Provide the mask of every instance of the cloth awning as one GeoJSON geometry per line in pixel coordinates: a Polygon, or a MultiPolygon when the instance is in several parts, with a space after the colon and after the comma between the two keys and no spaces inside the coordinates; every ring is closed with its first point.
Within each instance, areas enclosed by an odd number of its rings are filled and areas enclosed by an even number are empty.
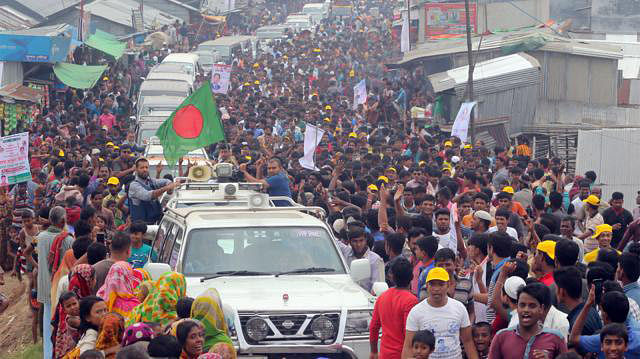
{"type": "Polygon", "coordinates": [[[80,65],[65,63],[57,63],[53,69],[56,76],[62,83],[73,88],[80,89],[88,89],[94,86],[107,67],[107,65],[89,66],[80,65]]]}
{"type": "Polygon", "coordinates": [[[120,41],[113,35],[106,32],[100,30],[96,30],[96,32],[90,36],[85,42],[85,44],[91,47],[101,51],[107,54],[113,56],[117,60],[121,57],[123,53],[126,48],[126,43],[120,41]]]}
{"type": "Polygon", "coordinates": [[[19,83],[13,83],[1,88],[0,89],[0,97],[8,97],[16,100],[33,102],[35,103],[40,101],[44,95],[43,91],[25,86],[19,83]]]}

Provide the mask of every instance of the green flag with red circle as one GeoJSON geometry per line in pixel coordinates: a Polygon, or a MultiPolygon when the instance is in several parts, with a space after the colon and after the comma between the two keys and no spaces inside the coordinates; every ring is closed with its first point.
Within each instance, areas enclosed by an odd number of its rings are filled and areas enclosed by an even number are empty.
{"type": "Polygon", "coordinates": [[[185,99],[159,128],[156,133],[160,140],[163,147],[164,156],[169,166],[175,165],[179,158],[194,150],[205,147],[224,140],[225,138],[222,124],[220,120],[220,114],[217,108],[210,86],[204,84],[190,96],[185,99]]]}

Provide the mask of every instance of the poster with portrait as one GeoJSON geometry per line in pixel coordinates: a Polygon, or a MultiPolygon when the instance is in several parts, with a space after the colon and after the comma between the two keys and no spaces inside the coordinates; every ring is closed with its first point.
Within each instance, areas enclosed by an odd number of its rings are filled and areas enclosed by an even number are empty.
{"type": "Polygon", "coordinates": [[[32,179],[30,169],[30,165],[28,156],[29,150],[29,134],[25,132],[8,136],[0,137],[0,186],[5,186],[28,181],[32,179]]]}
{"type": "Polygon", "coordinates": [[[232,66],[224,64],[212,64],[211,81],[211,88],[213,93],[227,94],[230,82],[230,78],[231,70],[232,66]]]}

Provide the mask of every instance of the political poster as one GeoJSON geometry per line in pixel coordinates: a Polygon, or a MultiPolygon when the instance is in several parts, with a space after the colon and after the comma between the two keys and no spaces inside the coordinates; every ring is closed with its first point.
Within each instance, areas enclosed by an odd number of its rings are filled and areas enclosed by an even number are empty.
{"type": "Polygon", "coordinates": [[[227,94],[230,82],[230,78],[231,70],[232,66],[224,64],[212,64],[211,81],[211,89],[213,93],[227,94]]]}
{"type": "Polygon", "coordinates": [[[0,138],[0,186],[5,186],[27,181],[32,180],[28,155],[29,151],[29,134],[26,132],[0,138]]]}
{"type": "MultiPolygon", "coordinates": [[[[464,2],[460,3],[429,3],[425,4],[425,20],[426,25],[425,30],[425,36],[429,37],[434,36],[452,36],[466,34],[466,14],[464,2]]],[[[473,33],[477,33],[477,11],[476,4],[470,4],[470,23],[473,33]]]]}
{"type": "Polygon", "coordinates": [[[464,143],[467,139],[470,120],[471,113],[473,108],[478,102],[466,102],[462,104],[452,127],[451,136],[457,137],[464,143]]]}
{"type": "Polygon", "coordinates": [[[364,79],[354,86],[354,99],[353,108],[356,109],[358,105],[363,104],[366,102],[367,98],[366,81],[364,79]]]}

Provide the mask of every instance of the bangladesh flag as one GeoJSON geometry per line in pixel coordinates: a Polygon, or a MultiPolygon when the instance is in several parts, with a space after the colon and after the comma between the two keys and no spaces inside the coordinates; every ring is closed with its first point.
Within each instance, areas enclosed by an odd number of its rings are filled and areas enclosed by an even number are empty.
{"type": "Polygon", "coordinates": [[[164,156],[169,166],[175,165],[180,158],[189,152],[224,140],[224,131],[210,86],[205,84],[184,100],[171,115],[159,128],[156,133],[160,140],[163,147],[164,156]]]}

